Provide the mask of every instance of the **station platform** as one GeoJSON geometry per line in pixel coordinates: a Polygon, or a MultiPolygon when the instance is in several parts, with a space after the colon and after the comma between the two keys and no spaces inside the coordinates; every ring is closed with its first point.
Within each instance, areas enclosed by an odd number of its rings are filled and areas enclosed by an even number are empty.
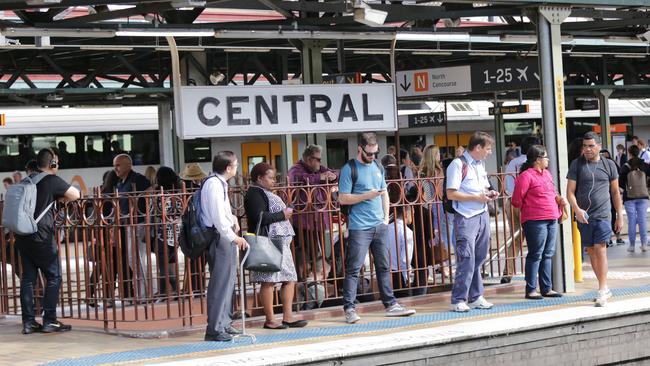
{"type": "Polygon", "coordinates": [[[103,330],[75,327],[71,332],[60,334],[35,334],[27,336],[20,334],[20,320],[15,317],[0,318],[0,364],[21,365],[43,364],[52,366],[112,364],[247,365],[336,364],[354,360],[353,364],[391,364],[428,359],[427,365],[452,361],[451,355],[461,355],[468,365],[478,356],[502,365],[522,362],[520,357],[545,354],[540,358],[547,366],[556,357],[555,366],[569,361],[573,344],[590,345],[589,328],[601,335],[595,342],[602,342],[604,334],[608,334],[607,341],[614,344],[610,333],[627,346],[621,346],[622,354],[589,353],[593,358],[578,359],[574,364],[605,364],[623,359],[650,360],[650,349],[635,346],[634,336],[647,342],[650,325],[650,253],[628,253],[625,245],[609,248],[610,266],[609,284],[614,296],[606,308],[595,308],[592,301],[595,296],[596,280],[588,264],[584,265],[584,282],[577,284],[577,290],[558,299],[524,300],[524,278],[516,277],[511,284],[486,286],[486,298],[496,304],[492,310],[474,310],[463,314],[448,312],[449,293],[404,299],[399,301],[416,309],[418,314],[407,318],[384,318],[380,303],[366,305],[360,310],[361,321],[353,325],[346,325],[341,308],[303,315],[314,318],[306,328],[282,331],[262,329],[258,321],[246,331],[258,337],[255,344],[245,337],[231,342],[203,342],[203,329],[172,334],[161,334],[153,338],[136,338],[106,334],[103,330]],[[508,346],[513,352],[496,352],[508,346]],[[535,347],[532,351],[525,348],[526,343],[535,347]],[[539,347],[540,338],[545,344],[539,347]]]}

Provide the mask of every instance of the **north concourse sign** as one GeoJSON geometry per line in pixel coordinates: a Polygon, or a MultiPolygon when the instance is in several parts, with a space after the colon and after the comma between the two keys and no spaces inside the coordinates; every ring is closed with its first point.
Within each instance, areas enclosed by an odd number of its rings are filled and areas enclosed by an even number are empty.
{"type": "Polygon", "coordinates": [[[178,125],[178,136],[184,139],[208,137],[249,136],[312,133],[374,131],[393,131],[397,129],[397,112],[394,84],[306,85],[238,86],[210,87],[181,87],[182,119],[178,125]]]}

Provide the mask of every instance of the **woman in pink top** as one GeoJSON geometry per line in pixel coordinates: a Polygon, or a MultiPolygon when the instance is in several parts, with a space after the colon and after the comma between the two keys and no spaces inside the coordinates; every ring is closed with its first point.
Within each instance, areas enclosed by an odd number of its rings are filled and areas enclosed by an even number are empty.
{"type": "Polygon", "coordinates": [[[556,249],[558,226],[558,219],[562,216],[556,200],[556,191],[552,177],[548,170],[549,159],[545,147],[541,145],[532,145],[527,152],[527,160],[521,167],[520,173],[515,182],[515,186],[512,198],[512,205],[521,209],[521,221],[525,234],[528,250],[525,267],[526,291],[525,298],[538,300],[544,297],[561,297],[561,294],[552,290],[552,258],[556,249]],[[537,290],[537,280],[538,272],[541,294],[537,290]]]}

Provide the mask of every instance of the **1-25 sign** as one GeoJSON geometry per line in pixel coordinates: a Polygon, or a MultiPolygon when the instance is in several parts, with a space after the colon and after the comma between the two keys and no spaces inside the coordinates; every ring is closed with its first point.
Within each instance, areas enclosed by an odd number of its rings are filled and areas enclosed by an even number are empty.
{"type": "Polygon", "coordinates": [[[503,90],[511,90],[534,89],[539,87],[539,75],[538,71],[537,60],[533,58],[525,60],[511,60],[502,62],[477,64],[471,65],[471,74],[472,92],[491,92],[503,90]]]}

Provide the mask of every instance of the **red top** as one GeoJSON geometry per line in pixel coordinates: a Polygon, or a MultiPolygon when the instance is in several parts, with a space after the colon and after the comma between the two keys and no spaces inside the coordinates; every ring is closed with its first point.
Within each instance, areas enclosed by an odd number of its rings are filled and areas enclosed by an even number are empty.
{"type": "Polygon", "coordinates": [[[557,219],[562,216],[555,198],[557,194],[552,177],[549,171],[545,169],[540,172],[534,168],[530,168],[518,175],[515,181],[515,186],[512,198],[512,205],[521,209],[521,223],[531,220],[546,220],[557,219]]]}

